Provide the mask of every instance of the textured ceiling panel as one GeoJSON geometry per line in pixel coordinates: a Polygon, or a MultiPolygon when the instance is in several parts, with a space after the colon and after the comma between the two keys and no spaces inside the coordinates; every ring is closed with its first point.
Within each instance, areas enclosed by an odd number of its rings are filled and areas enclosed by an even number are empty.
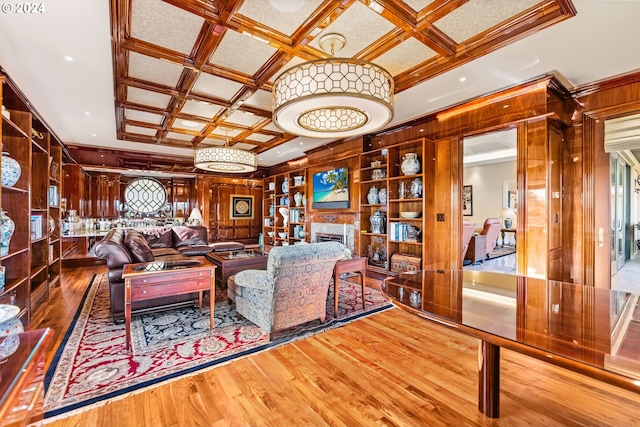
{"type": "Polygon", "coordinates": [[[383,67],[393,76],[397,75],[421,63],[426,59],[432,58],[437,54],[433,50],[414,38],[409,38],[403,42],[375,59],[374,62],[383,67]]]}
{"type": "Polygon", "coordinates": [[[171,98],[171,97],[167,95],[159,93],[136,88],[132,87],[127,87],[128,95],[127,100],[129,103],[133,103],[155,107],[162,109],[166,109],[171,98]]]}
{"type": "Polygon", "coordinates": [[[193,137],[192,136],[176,132],[168,132],[166,136],[168,138],[178,140],[187,141],[191,141],[193,137]]]}
{"type": "Polygon", "coordinates": [[[461,43],[482,32],[492,27],[505,21],[510,18],[539,3],[539,0],[473,0],[467,2],[457,9],[435,22],[436,26],[455,41],[461,43]]]}
{"type": "Polygon", "coordinates": [[[204,19],[195,15],[161,1],[153,0],[132,0],[131,36],[184,54],[189,54],[204,23],[204,19]]]}
{"type": "Polygon", "coordinates": [[[142,79],[174,88],[177,84],[183,69],[184,68],[176,64],[161,60],[134,52],[131,52],[129,58],[129,76],[135,78],[142,79]]]}
{"type": "Polygon", "coordinates": [[[272,92],[263,90],[257,90],[245,103],[246,106],[251,106],[259,108],[266,110],[270,110],[272,101],[272,92]]]}
{"type": "Polygon", "coordinates": [[[136,110],[128,109],[125,112],[125,117],[127,120],[131,120],[143,122],[155,125],[160,125],[162,122],[164,116],[156,114],[136,110]]]}
{"type": "MultiPolygon", "coordinates": [[[[238,10],[239,14],[276,30],[290,37],[297,29],[318,6],[322,4],[322,0],[303,0],[299,9],[291,12],[283,12],[273,7],[270,1],[263,0],[245,0],[242,5],[238,10]]],[[[282,0],[286,3],[296,3],[295,0],[282,0]]]]}
{"type": "Polygon", "coordinates": [[[420,11],[435,1],[433,0],[404,0],[404,3],[411,7],[414,11],[418,12],[420,11]]]}
{"type": "Polygon", "coordinates": [[[230,80],[204,73],[201,73],[197,80],[193,90],[194,93],[209,95],[215,98],[221,98],[225,99],[230,98],[238,92],[242,88],[242,84],[230,80]]]}
{"type": "Polygon", "coordinates": [[[276,49],[263,42],[257,40],[249,36],[232,31],[227,31],[224,36],[218,48],[208,61],[218,66],[240,71],[242,73],[249,75],[254,74],[276,51],[276,49]]]}
{"type": "Polygon", "coordinates": [[[320,50],[319,42],[323,35],[330,33],[337,33],[346,37],[346,43],[343,49],[335,53],[334,57],[353,57],[381,37],[395,28],[395,26],[370,8],[359,2],[354,2],[351,7],[341,14],[339,18],[328,26],[323,32],[310,43],[310,45],[320,50]]]}
{"type": "Polygon", "coordinates": [[[125,125],[125,131],[129,133],[142,135],[151,136],[155,136],[156,134],[156,130],[147,128],[129,125],[125,125]]]}
{"type": "Polygon", "coordinates": [[[181,110],[182,113],[198,116],[209,119],[213,118],[222,108],[216,105],[211,104],[199,101],[188,100],[190,101],[186,101],[181,110]]]}

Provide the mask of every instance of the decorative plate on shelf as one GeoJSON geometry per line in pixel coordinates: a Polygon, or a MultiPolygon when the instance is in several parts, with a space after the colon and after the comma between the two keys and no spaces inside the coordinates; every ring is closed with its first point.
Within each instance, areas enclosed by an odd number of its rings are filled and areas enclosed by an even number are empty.
{"type": "Polygon", "coordinates": [[[12,305],[4,304],[0,304],[0,323],[2,323],[11,319],[16,318],[20,311],[20,308],[16,306],[12,305]]]}

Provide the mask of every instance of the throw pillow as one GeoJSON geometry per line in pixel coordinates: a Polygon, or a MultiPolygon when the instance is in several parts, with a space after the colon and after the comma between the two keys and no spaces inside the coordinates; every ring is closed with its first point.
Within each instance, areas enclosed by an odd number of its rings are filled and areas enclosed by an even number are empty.
{"type": "Polygon", "coordinates": [[[173,239],[172,230],[168,229],[156,234],[145,234],[144,236],[150,248],[168,248],[172,247],[173,243],[173,239]]]}
{"type": "Polygon", "coordinates": [[[194,237],[187,239],[180,242],[176,245],[176,248],[178,248],[186,246],[208,246],[207,242],[203,241],[201,238],[197,237],[194,237]]]}
{"type": "Polygon", "coordinates": [[[150,248],[145,239],[144,235],[134,230],[129,230],[125,238],[124,243],[125,247],[131,252],[132,257],[134,261],[139,263],[144,262],[149,262],[154,261],[154,257],[152,252],[150,248]]]}
{"type": "Polygon", "coordinates": [[[174,234],[174,247],[178,247],[183,241],[197,237],[203,240],[207,240],[207,232],[205,227],[176,226],[171,229],[174,234]]]}

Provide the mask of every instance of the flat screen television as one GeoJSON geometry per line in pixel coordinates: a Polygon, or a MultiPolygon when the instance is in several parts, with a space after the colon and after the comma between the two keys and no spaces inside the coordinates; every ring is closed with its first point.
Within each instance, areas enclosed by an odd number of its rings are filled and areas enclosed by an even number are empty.
{"type": "Polygon", "coordinates": [[[348,167],[340,168],[328,170],[314,174],[312,179],[313,187],[313,192],[312,207],[315,209],[341,209],[350,207],[349,192],[348,167]]]}

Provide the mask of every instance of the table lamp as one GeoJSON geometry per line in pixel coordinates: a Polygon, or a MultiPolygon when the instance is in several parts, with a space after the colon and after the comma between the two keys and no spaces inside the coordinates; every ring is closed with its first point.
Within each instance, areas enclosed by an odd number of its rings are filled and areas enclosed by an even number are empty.
{"type": "Polygon", "coordinates": [[[501,216],[504,220],[504,227],[507,229],[511,229],[513,224],[513,220],[516,215],[514,209],[510,208],[506,207],[508,208],[503,208],[501,212],[501,216]]]}
{"type": "Polygon", "coordinates": [[[203,218],[201,213],[198,207],[194,207],[191,212],[189,217],[188,220],[191,225],[202,225],[203,222],[203,218]]]}

